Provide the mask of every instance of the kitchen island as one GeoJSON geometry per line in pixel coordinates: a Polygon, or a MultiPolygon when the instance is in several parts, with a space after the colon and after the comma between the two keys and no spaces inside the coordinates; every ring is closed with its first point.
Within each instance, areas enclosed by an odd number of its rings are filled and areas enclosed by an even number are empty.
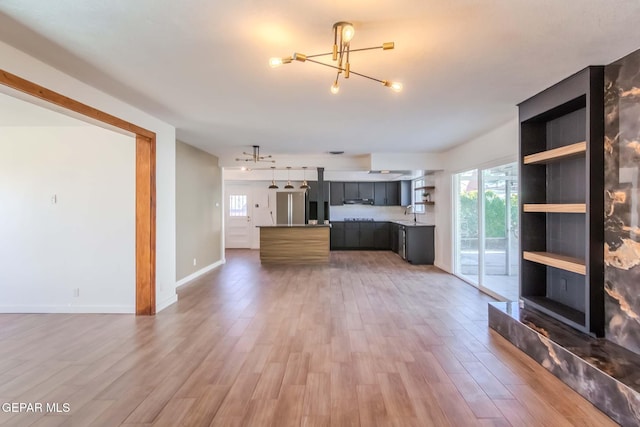
{"type": "Polygon", "coordinates": [[[296,225],[285,225],[260,226],[260,259],[262,264],[317,264],[329,262],[330,248],[330,224],[308,225],[304,224],[296,225]]]}

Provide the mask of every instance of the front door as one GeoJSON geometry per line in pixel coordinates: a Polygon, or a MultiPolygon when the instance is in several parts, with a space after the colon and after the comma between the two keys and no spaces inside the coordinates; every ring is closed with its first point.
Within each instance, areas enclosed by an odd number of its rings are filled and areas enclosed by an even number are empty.
{"type": "Polygon", "coordinates": [[[226,190],[226,210],[225,233],[225,244],[226,248],[252,248],[253,230],[251,216],[251,192],[249,186],[229,186],[226,190]]]}

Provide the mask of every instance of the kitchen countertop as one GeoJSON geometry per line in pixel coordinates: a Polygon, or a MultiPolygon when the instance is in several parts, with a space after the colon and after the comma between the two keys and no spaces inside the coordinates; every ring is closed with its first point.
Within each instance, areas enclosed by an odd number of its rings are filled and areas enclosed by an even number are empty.
{"type": "Polygon", "coordinates": [[[310,224],[284,224],[262,225],[258,225],[255,227],[262,228],[304,228],[311,227],[309,228],[326,227],[331,227],[331,224],[326,224],[322,223],[324,224],[316,224],[318,225],[310,224]]]}
{"type": "Polygon", "coordinates": [[[393,220],[389,221],[386,221],[393,223],[406,226],[415,227],[435,227],[435,225],[434,224],[430,224],[418,222],[415,222],[411,220],[393,220]]]}

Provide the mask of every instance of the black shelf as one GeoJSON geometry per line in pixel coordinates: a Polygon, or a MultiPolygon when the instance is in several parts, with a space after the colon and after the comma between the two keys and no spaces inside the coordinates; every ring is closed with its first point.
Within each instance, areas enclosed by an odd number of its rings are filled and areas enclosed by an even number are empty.
{"type": "Polygon", "coordinates": [[[520,130],[520,153],[519,158],[520,180],[520,297],[525,303],[583,332],[598,336],[604,335],[604,274],[602,265],[604,241],[603,213],[604,176],[602,172],[604,165],[604,119],[603,114],[604,66],[589,67],[519,104],[520,130]]]}

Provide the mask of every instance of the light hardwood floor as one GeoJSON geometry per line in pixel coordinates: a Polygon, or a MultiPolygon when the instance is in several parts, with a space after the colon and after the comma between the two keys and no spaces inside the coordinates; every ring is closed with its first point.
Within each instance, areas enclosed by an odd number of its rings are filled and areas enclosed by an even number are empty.
{"type": "Polygon", "coordinates": [[[153,317],[122,315],[0,315],[0,402],[45,402],[70,403],[70,413],[5,413],[0,410],[0,424],[11,426],[300,426],[600,426],[615,425],[609,418],[487,327],[487,304],[491,299],[463,282],[431,266],[410,266],[390,252],[332,252],[330,266],[260,266],[258,251],[228,250],[226,264],[180,289],[178,303],[153,317]]]}

